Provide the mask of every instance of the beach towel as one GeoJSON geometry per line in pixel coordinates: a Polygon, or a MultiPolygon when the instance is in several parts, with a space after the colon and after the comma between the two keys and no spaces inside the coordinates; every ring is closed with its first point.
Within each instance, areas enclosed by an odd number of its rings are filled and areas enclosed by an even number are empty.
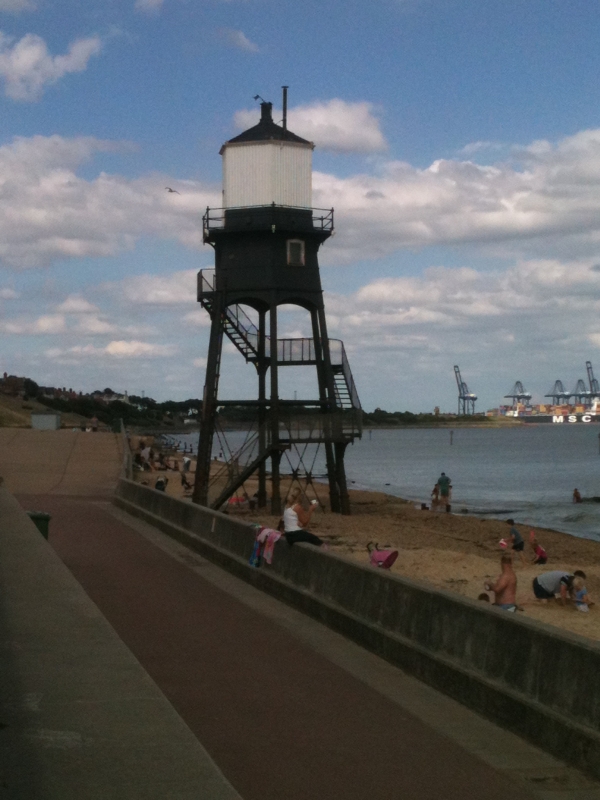
{"type": "Polygon", "coordinates": [[[265,562],[270,565],[272,561],[275,543],[281,538],[281,533],[273,529],[264,529],[261,535],[266,532],[267,536],[265,546],[264,544],[263,557],[265,562]]]}
{"type": "Polygon", "coordinates": [[[249,561],[249,565],[257,568],[261,566],[261,551],[262,545],[257,539],[254,544],[252,553],[249,561]]]}

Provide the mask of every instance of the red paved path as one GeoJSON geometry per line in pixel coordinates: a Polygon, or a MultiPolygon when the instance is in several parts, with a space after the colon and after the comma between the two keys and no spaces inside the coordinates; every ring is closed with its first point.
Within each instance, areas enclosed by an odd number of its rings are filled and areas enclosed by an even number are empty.
{"type": "Polygon", "coordinates": [[[216,761],[245,800],[396,800],[507,800],[523,800],[531,795],[308,647],[272,621],[257,614],[161,550],[98,506],[79,497],[26,497],[23,506],[42,508],[52,514],[50,543],[216,761]]]}

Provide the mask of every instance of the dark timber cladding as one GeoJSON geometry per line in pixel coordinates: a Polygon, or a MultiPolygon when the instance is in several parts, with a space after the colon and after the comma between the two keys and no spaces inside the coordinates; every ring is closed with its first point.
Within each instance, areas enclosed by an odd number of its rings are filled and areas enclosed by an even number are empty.
{"type": "Polygon", "coordinates": [[[204,241],[215,249],[215,270],[202,270],[198,277],[198,300],[212,317],[193,502],[218,507],[236,492],[252,473],[258,473],[258,506],[267,506],[267,461],[271,467],[271,513],[281,513],[280,464],[283,453],[298,446],[324,446],[332,512],[350,513],[344,464],[346,446],[361,434],[361,407],[342,341],[328,338],[318,259],[319,248],[333,233],[333,209],[317,210],[311,207],[311,162],[313,145],[272,120],[272,105],[262,101],[260,123],[223,145],[223,209],[207,209],[203,222],[204,241]],[[257,399],[245,405],[257,408],[256,450],[244,465],[236,458],[225,488],[220,487],[216,497],[211,497],[211,456],[219,405],[218,393],[223,337],[227,336],[257,373],[257,399]],[[314,366],[318,385],[318,398],[293,401],[279,401],[278,374],[280,367],[314,366]],[[278,306],[285,304],[297,305],[309,311],[312,330],[311,338],[278,338],[278,306]],[[252,308],[257,316],[252,320],[243,307],[252,308]]]}

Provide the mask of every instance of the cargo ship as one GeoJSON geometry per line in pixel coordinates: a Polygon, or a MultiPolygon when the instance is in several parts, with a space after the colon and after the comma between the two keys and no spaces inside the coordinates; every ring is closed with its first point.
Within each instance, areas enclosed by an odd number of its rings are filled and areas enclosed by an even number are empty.
{"type": "Polygon", "coordinates": [[[580,406],[552,406],[548,408],[544,406],[539,406],[538,409],[514,409],[511,415],[525,423],[532,424],[587,424],[600,423],[600,401],[595,399],[589,408],[583,408],[580,406]]]}

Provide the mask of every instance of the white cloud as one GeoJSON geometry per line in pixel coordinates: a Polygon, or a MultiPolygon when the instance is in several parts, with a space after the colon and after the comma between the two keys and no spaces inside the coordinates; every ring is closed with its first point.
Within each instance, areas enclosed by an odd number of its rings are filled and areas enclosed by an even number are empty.
{"type": "Polygon", "coordinates": [[[162,306],[171,306],[186,305],[196,303],[196,290],[197,270],[184,270],[175,272],[169,275],[139,275],[124,279],[117,283],[106,284],[102,288],[120,298],[129,304],[137,305],[162,306]]]}
{"type": "Polygon", "coordinates": [[[470,156],[478,152],[484,151],[497,150],[501,149],[503,146],[500,142],[486,141],[478,141],[469,143],[459,150],[459,153],[466,156],[470,156]]]}
{"type": "Polygon", "coordinates": [[[0,12],[18,13],[22,11],[26,11],[35,9],[36,5],[32,0],[0,0],[0,12]]]}
{"type": "Polygon", "coordinates": [[[122,144],[83,137],[68,139],[56,135],[49,137],[15,138],[13,142],[0,147],[0,259],[5,265],[19,268],[43,266],[57,259],[111,256],[134,247],[137,238],[143,235],[176,240],[189,247],[198,248],[202,245],[200,218],[207,205],[219,206],[220,194],[193,181],[174,181],[162,175],[145,176],[136,180],[128,180],[120,176],[100,173],[96,179],[86,180],[77,175],[77,169],[97,153],[127,148],[122,144]],[[179,195],[165,192],[165,185],[178,186],[179,195]]]}
{"type": "Polygon", "coordinates": [[[15,299],[19,297],[18,293],[12,289],[8,288],[0,288],[0,299],[15,299]]]}
{"type": "Polygon", "coordinates": [[[5,94],[14,100],[27,101],[34,101],[40,98],[45,87],[55,83],[67,74],[85,71],[90,58],[100,52],[102,44],[99,37],[91,37],[74,41],[70,45],[66,55],[51,56],[44,40],[37,35],[27,34],[13,45],[13,39],[0,31],[0,76],[5,80],[5,94]]]}
{"type": "Polygon", "coordinates": [[[103,347],[98,347],[92,344],[84,345],[78,345],[66,348],[48,348],[45,353],[48,358],[56,360],[78,361],[90,358],[135,359],[145,358],[166,357],[172,356],[176,351],[176,347],[172,345],[163,345],[133,340],[129,341],[115,340],[103,347]]]}
{"type": "Polygon", "coordinates": [[[364,352],[395,350],[400,354],[406,347],[417,346],[423,354],[443,352],[446,357],[478,349],[482,358],[502,343],[503,361],[508,362],[520,348],[534,361],[542,351],[547,354],[557,342],[576,342],[584,350],[588,341],[600,344],[594,337],[600,328],[600,273],[592,269],[589,262],[520,261],[504,271],[480,271],[470,268],[431,267],[420,277],[385,278],[374,281],[350,296],[328,295],[326,302],[330,330],[364,352]],[[507,349],[509,341],[514,346],[510,354],[507,349]]]}
{"type": "Polygon", "coordinates": [[[203,308],[184,314],[183,321],[195,327],[209,327],[211,324],[211,320],[209,314],[203,308]]]}
{"type": "MultiPolygon", "coordinates": [[[[373,112],[373,104],[366,102],[349,102],[339,99],[332,100],[290,108],[288,112],[288,126],[291,131],[313,142],[319,148],[340,152],[377,153],[387,150],[387,143],[380,129],[380,122],[373,112]]],[[[257,124],[258,120],[257,109],[240,111],[235,114],[234,121],[238,128],[245,129],[257,124]]],[[[274,119],[280,119],[282,112],[274,111],[274,119]]]]}
{"type": "Polygon", "coordinates": [[[161,345],[138,341],[124,341],[113,341],[108,344],[104,350],[108,355],[118,358],[161,357],[172,355],[175,351],[175,347],[171,345],[161,345]]]}
{"type": "Polygon", "coordinates": [[[49,314],[41,316],[35,320],[31,321],[24,319],[9,320],[0,323],[0,331],[8,334],[27,335],[49,335],[63,333],[66,329],[66,321],[64,316],[60,314],[49,314]]]}
{"type": "Polygon", "coordinates": [[[205,368],[207,363],[207,362],[206,358],[195,358],[197,359],[193,359],[193,366],[199,368],[205,368]]]}
{"type": "Polygon", "coordinates": [[[557,144],[538,142],[514,152],[513,161],[488,166],[475,164],[469,161],[439,160],[426,169],[419,169],[402,162],[387,162],[378,174],[364,174],[341,178],[326,173],[315,173],[313,177],[313,201],[315,206],[335,206],[339,235],[330,245],[337,259],[343,262],[389,254],[398,249],[442,244],[475,243],[504,247],[504,254],[546,253],[549,240],[556,251],[557,241],[568,242],[571,253],[582,254],[600,238],[600,130],[591,130],[566,138],[557,144]]]}
{"type": "Polygon", "coordinates": [[[229,45],[233,47],[249,53],[259,53],[259,47],[253,42],[240,30],[225,28],[220,31],[221,36],[229,45]]]}
{"type": "Polygon", "coordinates": [[[86,335],[104,335],[114,333],[118,327],[110,323],[98,315],[86,313],[80,316],[75,326],[75,330],[79,333],[86,335]]]}
{"type": "Polygon", "coordinates": [[[67,314],[89,314],[98,312],[98,308],[79,295],[69,295],[64,301],[57,306],[57,311],[67,314]]]}

